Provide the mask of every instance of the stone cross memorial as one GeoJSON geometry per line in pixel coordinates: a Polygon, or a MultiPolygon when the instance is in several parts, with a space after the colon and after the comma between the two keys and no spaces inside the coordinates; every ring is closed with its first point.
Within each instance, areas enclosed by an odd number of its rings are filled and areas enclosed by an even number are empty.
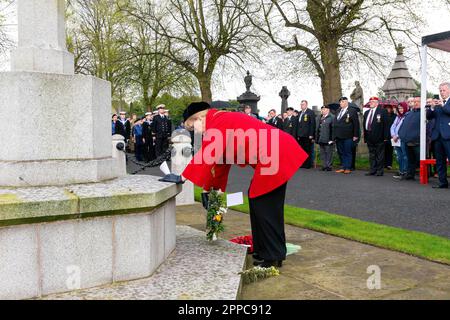
{"type": "Polygon", "coordinates": [[[0,72],[0,108],[3,117],[0,134],[3,138],[0,150],[0,299],[14,299],[35,298],[57,293],[110,284],[116,282],[148,277],[165,261],[174,249],[176,238],[175,198],[182,186],[158,181],[158,177],[144,175],[134,176],[126,175],[125,154],[115,146],[123,143],[123,136],[111,137],[111,94],[110,83],[92,76],[74,74],[73,55],[67,51],[65,41],[65,0],[18,0],[18,20],[19,38],[18,47],[11,53],[11,72],[0,72]]]}

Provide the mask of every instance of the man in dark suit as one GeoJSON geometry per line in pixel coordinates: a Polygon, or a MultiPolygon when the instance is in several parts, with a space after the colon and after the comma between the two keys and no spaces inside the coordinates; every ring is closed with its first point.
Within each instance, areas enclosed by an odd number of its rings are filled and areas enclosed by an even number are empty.
{"type": "Polygon", "coordinates": [[[144,160],[147,162],[154,160],[156,158],[154,142],[154,133],[152,129],[153,127],[153,113],[149,112],[145,114],[145,120],[142,125],[143,131],[143,136],[144,150],[143,154],[144,156],[144,160]]]}
{"type": "Polygon", "coordinates": [[[293,116],[294,109],[290,107],[286,109],[287,113],[287,117],[283,120],[283,131],[289,134],[295,138],[296,138],[296,132],[297,118],[293,116]]]}
{"type": "Polygon", "coordinates": [[[387,112],[379,106],[379,97],[370,97],[370,110],[367,110],[364,115],[364,141],[367,145],[369,150],[370,170],[366,175],[369,176],[383,176],[384,172],[385,150],[385,142],[390,139],[390,130],[387,112]]]}
{"type": "Polygon", "coordinates": [[[266,123],[278,129],[282,129],[283,125],[282,119],[278,116],[277,117],[276,111],[277,110],[273,109],[269,111],[269,119],[266,123]]]}
{"type": "Polygon", "coordinates": [[[436,163],[439,179],[439,184],[432,187],[435,188],[446,189],[448,188],[447,169],[447,159],[450,159],[450,81],[445,83],[441,84],[439,88],[441,96],[443,100],[443,107],[435,106],[434,110],[428,109],[427,114],[428,120],[435,119],[435,125],[433,129],[431,138],[434,143],[436,158],[436,163]]]}
{"type": "Polygon", "coordinates": [[[159,113],[154,117],[153,122],[153,132],[155,132],[156,138],[155,142],[156,156],[157,157],[161,156],[168,148],[169,139],[171,134],[172,129],[171,122],[165,114],[165,105],[160,105],[156,108],[159,113]]]}
{"type": "Polygon", "coordinates": [[[315,114],[312,110],[308,108],[308,102],[305,100],[301,100],[301,110],[299,111],[296,134],[297,140],[302,148],[309,156],[309,157],[302,166],[302,168],[309,169],[311,168],[313,163],[311,155],[313,150],[314,142],[314,138],[316,130],[316,118],[315,114]]]}
{"type": "Polygon", "coordinates": [[[336,141],[337,150],[341,159],[342,165],[342,169],[335,171],[338,173],[350,174],[352,165],[352,146],[359,140],[360,134],[360,127],[358,115],[356,110],[348,106],[348,97],[342,97],[339,99],[340,107],[337,111],[333,124],[333,140],[336,141]]]}

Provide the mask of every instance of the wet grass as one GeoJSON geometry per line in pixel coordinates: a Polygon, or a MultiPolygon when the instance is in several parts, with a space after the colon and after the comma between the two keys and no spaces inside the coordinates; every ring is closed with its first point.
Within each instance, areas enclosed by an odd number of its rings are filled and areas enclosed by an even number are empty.
{"type": "MultiPolygon", "coordinates": [[[[360,220],[347,217],[322,211],[306,209],[288,205],[285,205],[285,223],[291,225],[316,231],[392,250],[450,265],[450,239],[421,232],[413,231],[360,220]]],[[[248,198],[245,196],[244,204],[229,208],[237,211],[249,214],[248,198]]],[[[201,189],[196,187],[195,192],[196,201],[201,201],[200,198],[201,189]]]]}

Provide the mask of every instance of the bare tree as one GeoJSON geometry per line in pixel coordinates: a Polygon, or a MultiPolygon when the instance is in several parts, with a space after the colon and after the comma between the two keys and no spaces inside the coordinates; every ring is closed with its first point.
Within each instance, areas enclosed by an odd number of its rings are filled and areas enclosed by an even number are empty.
{"type": "Polygon", "coordinates": [[[251,57],[256,58],[251,46],[252,40],[255,36],[253,32],[254,28],[242,12],[242,8],[247,9],[250,0],[169,0],[160,2],[164,5],[155,5],[154,1],[146,0],[144,7],[132,6],[137,1],[129,1],[128,12],[136,18],[144,22],[160,37],[165,40],[168,50],[162,54],[178,65],[182,67],[197,79],[203,100],[211,102],[212,98],[211,84],[214,71],[219,62],[224,62],[225,57],[237,63],[242,63],[244,57],[251,57]]]}
{"type": "Polygon", "coordinates": [[[120,41],[122,34],[121,26],[126,18],[120,11],[118,7],[120,1],[112,0],[71,0],[72,10],[69,11],[68,36],[68,48],[74,53],[75,59],[75,68],[77,73],[90,74],[111,82],[112,92],[113,98],[123,94],[124,71],[127,63],[124,44],[120,41]]]}
{"type": "Polygon", "coordinates": [[[395,47],[400,39],[408,39],[412,41],[420,19],[415,13],[415,6],[421,2],[414,0],[269,0],[260,0],[246,11],[255,27],[262,31],[272,43],[287,52],[297,52],[301,54],[301,59],[306,62],[320,79],[324,104],[335,101],[342,93],[341,76],[343,70],[356,70],[361,63],[378,73],[383,73],[385,65],[391,63],[388,59],[392,43],[395,47]]]}
{"type": "Polygon", "coordinates": [[[184,69],[165,56],[168,51],[167,41],[149,27],[147,23],[143,23],[140,19],[132,18],[127,20],[127,24],[123,26],[124,31],[122,41],[125,45],[128,63],[126,67],[127,71],[125,76],[129,83],[137,85],[140,90],[144,106],[145,106],[149,112],[159,94],[163,91],[170,91],[178,93],[190,92],[189,89],[195,86],[192,76],[184,69]]]}

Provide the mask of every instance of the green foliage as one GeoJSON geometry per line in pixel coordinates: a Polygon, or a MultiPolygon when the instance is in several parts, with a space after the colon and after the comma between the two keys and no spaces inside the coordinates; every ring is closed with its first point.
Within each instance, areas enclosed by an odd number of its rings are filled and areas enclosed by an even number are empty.
{"type": "MultiPolygon", "coordinates": [[[[308,209],[285,205],[285,222],[290,225],[313,230],[368,244],[401,252],[441,263],[450,264],[450,239],[425,233],[397,228],[375,223],[367,222],[343,216],[322,211],[308,209]]],[[[249,214],[248,198],[244,197],[244,204],[230,208],[231,209],[249,214]]],[[[201,189],[196,187],[195,194],[196,201],[200,201],[201,189]]]]}
{"type": "Polygon", "coordinates": [[[170,112],[170,116],[174,124],[178,125],[182,120],[182,116],[183,112],[187,106],[191,103],[195,101],[201,101],[201,98],[194,96],[182,96],[178,98],[174,97],[170,94],[164,93],[161,97],[156,98],[154,107],[160,104],[164,104],[170,112]]]}

